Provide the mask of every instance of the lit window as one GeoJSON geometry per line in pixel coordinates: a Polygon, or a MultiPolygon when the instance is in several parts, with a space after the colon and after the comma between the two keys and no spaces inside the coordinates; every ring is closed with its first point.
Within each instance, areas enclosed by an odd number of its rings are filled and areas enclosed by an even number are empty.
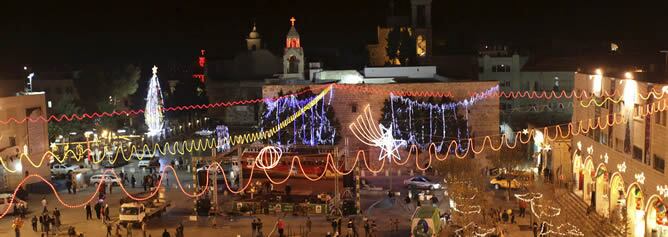
{"type": "Polygon", "coordinates": [[[47,106],[48,108],[52,108],[52,101],[50,100],[48,101],[47,102],[47,106]]]}

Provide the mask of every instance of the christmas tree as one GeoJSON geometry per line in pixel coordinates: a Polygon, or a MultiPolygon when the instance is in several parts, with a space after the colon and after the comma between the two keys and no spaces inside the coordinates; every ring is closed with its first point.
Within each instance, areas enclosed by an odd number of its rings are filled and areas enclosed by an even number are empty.
{"type": "Polygon", "coordinates": [[[157,66],[152,67],[153,75],[149,82],[148,92],[146,99],[146,105],[144,113],[145,115],[145,123],[148,127],[148,136],[157,136],[163,133],[163,106],[164,106],[162,94],[157,74],[157,66]]]}

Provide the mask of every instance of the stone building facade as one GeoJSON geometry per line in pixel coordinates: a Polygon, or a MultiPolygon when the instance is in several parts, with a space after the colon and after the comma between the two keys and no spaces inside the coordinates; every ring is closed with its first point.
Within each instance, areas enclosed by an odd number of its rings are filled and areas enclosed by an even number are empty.
{"type": "MultiPolygon", "coordinates": [[[[353,86],[336,86],[342,84],[334,84],[332,102],[335,115],[341,125],[340,134],[342,139],[337,145],[341,155],[345,155],[347,149],[347,156],[353,158],[358,150],[364,150],[371,161],[378,161],[378,149],[372,148],[364,144],[357,139],[348,127],[352,123],[363,113],[366,106],[370,106],[373,118],[377,122],[381,118],[384,101],[389,98],[390,91],[433,92],[440,93],[451,92],[455,101],[460,101],[469,98],[471,93],[480,93],[493,88],[497,88],[497,82],[487,82],[409,83],[369,84],[357,84],[353,86]]],[[[468,109],[458,109],[458,111],[468,117],[468,121],[472,137],[481,138],[488,135],[493,136],[499,134],[499,97],[491,96],[472,104],[468,109]]],[[[264,85],[261,95],[265,98],[277,96],[280,91],[284,93],[298,91],[304,87],[320,88],[324,85],[264,85]]],[[[480,154],[470,156],[478,158],[492,157],[499,154],[488,149],[480,154]]],[[[421,151],[421,159],[428,159],[427,152],[421,151]]],[[[482,139],[477,139],[473,142],[478,146],[482,144],[482,139]]],[[[351,162],[353,159],[345,159],[351,162]]],[[[414,160],[409,163],[414,164],[414,160]]],[[[401,155],[405,157],[406,153],[401,155]]]]}
{"type": "Polygon", "coordinates": [[[668,178],[664,163],[668,156],[668,133],[667,121],[668,101],[661,92],[667,92],[667,82],[648,82],[641,78],[629,79],[619,75],[590,74],[576,73],[575,78],[574,89],[595,93],[593,98],[600,106],[593,105],[590,98],[574,99],[573,123],[582,121],[584,126],[589,121],[595,122],[599,117],[603,122],[608,118],[616,118],[619,123],[602,129],[595,129],[573,136],[572,145],[572,174],[570,178],[573,184],[572,190],[587,203],[595,206],[597,213],[614,219],[621,218],[621,225],[625,225],[627,236],[668,236],[668,224],[664,199],[668,196],[668,178]],[[605,92],[611,94],[616,91],[616,96],[605,102],[605,92]],[[648,96],[651,90],[659,92],[658,97],[648,96]],[[652,111],[648,116],[644,116],[648,111],[652,111]],[[630,118],[622,121],[622,116],[630,118]]]}

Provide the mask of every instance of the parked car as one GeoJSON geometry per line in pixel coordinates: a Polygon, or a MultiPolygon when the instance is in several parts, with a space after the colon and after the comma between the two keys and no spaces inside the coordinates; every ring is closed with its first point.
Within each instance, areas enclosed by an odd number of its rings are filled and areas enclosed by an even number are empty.
{"type": "Polygon", "coordinates": [[[504,188],[505,189],[516,189],[521,187],[522,186],[520,181],[515,176],[507,174],[502,174],[495,177],[490,180],[490,184],[496,189],[504,188]]]}
{"type": "MultiPolygon", "coordinates": [[[[0,212],[2,212],[8,208],[12,199],[12,194],[8,193],[4,193],[0,194],[0,212]]],[[[15,197],[13,205],[20,204],[18,203],[25,205],[26,209],[27,207],[28,203],[15,197]]],[[[14,212],[14,208],[9,208],[7,214],[11,214],[14,212]]]]}
{"type": "Polygon", "coordinates": [[[439,183],[430,181],[427,177],[423,176],[415,176],[408,179],[404,180],[404,184],[408,186],[408,188],[413,188],[411,187],[422,189],[428,189],[432,190],[441,189],[443,188],[443,185],[439,183]]]}
{"type": "Polygon", "coordinates": [[[56,163],[51,166],[51,170],[52,174],[57,175],[64,175],[70,172],[70,171],[73,172],[79,169],[80,167],[77,165],[66,164],[56,163]]]}
{"type": "Polygon", "coordinates": [[[160,167],[159,158],[157,157],[153,158],[150,159],[146,158],[139,160],[138,164],[138,168],[147,168],[156,167],[160,167]]]}
{"type": "Polygon", "coordinates": [[[108,186],[108,184],[117,185],[121,182],[121,180],[110,174],[96,174],[98,175],[94,175],[90,178],[89,183],[93,185],[97,185],[104,180],[104,181],[108,186]]]}

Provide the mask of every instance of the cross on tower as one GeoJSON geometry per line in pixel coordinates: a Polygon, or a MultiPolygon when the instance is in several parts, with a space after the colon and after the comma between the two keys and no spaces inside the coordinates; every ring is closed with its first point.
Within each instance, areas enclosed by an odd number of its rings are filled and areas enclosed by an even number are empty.
{"type": "Polygon", "coordinates": [[[296,25],[295,24],[296,19],[293,17],[291,17],[290,21],[292,26],[296,25]]]}

